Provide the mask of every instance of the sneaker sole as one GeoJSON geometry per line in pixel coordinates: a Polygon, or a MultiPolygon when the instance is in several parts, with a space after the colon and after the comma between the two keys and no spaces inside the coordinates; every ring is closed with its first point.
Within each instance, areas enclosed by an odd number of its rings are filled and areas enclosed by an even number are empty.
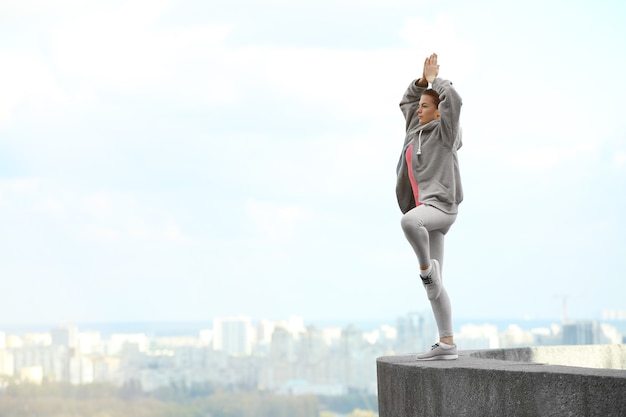
{"type": "Polygon", "coordinates": [[[453,360],[458,359],[458,355],[456,354],[452,354],[448,355],[439,355],[431,357],[425,358],[418,358],[416,359],[422,361],[441,360],[453,360]]]}

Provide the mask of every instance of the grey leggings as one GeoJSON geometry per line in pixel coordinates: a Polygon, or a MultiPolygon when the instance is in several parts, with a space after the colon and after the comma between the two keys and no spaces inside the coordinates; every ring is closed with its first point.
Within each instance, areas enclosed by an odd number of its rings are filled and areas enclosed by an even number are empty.
{"type": "MultiPolygon", "coordinates": [[[[443,272],[444,237],[456,219],[457,214],[449,214],[429,205],[423,204],[406,213],[401,220],[401,225],[405,235],[416,255],[420,266],[427,267],[432,259],[436,259],[439,263],[443,272]]],[[[453,336],[450,299],[443,285],[439,298],[430,301],[437,325],[440,338],[453,336]]]]}

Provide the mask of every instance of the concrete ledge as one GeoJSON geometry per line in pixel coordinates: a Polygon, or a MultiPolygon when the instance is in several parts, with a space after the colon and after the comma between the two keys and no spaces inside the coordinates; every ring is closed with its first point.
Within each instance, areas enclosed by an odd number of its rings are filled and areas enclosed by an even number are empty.
{"type": "MultiPolygon", "coordinates": [[[[379,417],[485,417],[489,416],[506,417],[586,416],[617,417],[626,417],[626,372],[622,369],[604,369],[533,363],[539,358],[554,357],[561,350],[566,357],[584,356],[595,350],[587,347],[573,346],[563,346],[550,348],[502,349],[467,352],[461,352],[459,359],[455,361],[416,361],[413,356],[390,356],[377,358],[379,417]]],[[[622,345],[610,346],[609,352],[624,352],[622,345]]],[[[618,355],[614,362],[619,362],[623,359],[618,355]]]]}
{"type": "Polygon", "coordinates": [[[580,345],[578,346],[550,346],[487,350],[470,352],[471,356],[487,359],[498,359],[512,361],[530,362],[554,365],[560,365],[604,369],[613,369],[626,370],[626,345],[580,345]]]}

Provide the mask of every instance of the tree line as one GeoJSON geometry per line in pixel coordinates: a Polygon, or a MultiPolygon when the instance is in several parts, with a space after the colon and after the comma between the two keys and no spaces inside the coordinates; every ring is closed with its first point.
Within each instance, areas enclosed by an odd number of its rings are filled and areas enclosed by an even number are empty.
{"type": "Polygon", "coordinates": [[[67,383],[49,383],[40,385],[10,383],[0,390],[0,416],[5,417],[166,417],[308,417],[333,416],[332,412],[344,414],[366,411],[374,415],[377,405],[376,397],[357,393],[332,397],[308,395],[288,396],[255,390],[225,389],[209,384],[200,384],[189,386],[168,386],[149,393],[143,392],[139,384],[131,381],[119,387],[108,384],[92,384],[75,386],[67,383]]]}

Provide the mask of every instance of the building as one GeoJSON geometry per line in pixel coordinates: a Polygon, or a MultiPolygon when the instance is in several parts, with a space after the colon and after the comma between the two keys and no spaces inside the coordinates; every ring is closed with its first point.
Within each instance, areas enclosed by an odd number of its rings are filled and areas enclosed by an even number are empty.
{"type": "Polygon", "coordinates": [[[413,312],[397,318],[396,322],[397,332],[397,341],[395,347],[396,353],[412,353],[426,350],[434,340],[438,338],[435,328],[427,322],[423,314],[413,312]]]}
{"type": "Polygon", "coordinates": [[[213,348],[218,351],[222,351],[232,356],[243,356],[250,355],[252,351],[252,343],[251,320],[249,317],[241,316],[242,317],[220,318],[214,320],[213,331],[213,348]]]}

